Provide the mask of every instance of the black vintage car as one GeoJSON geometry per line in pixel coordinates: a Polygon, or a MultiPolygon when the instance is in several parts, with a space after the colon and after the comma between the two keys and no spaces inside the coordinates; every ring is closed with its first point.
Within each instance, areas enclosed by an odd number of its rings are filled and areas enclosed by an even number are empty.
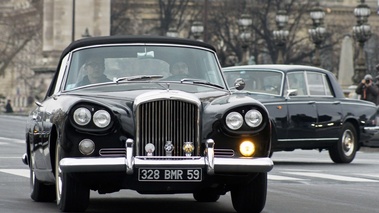
{"type": "Polygon", "coordinates": [[[136,36],[109,36],[88,38],[73,42],[63,51],[54,77],[44,100],[36,103],[36,107],[30,114],[27,125],[26,140],[26,152],[22,161],[30,167],[31,198],[36,201],[56,201],[61,211],[85,211],[89,203],[89,190],[95,190],[102,194],[115,192],[124,189],[131,189],[143,194],[192,193],[196,200],[202,202],[214,202],[227,192],[231,191],[232,203],[237,212],[260,212],[265,206],[267,187],[267,173],[273,168],[273,161],[269,158],[271,143],[271,124],[267,110],[263,104],[244,94],[230,94],[213,46],[198,41],[166,37],[136,36]]]}
{"type": "Polygon", "coordinates": [[[355,157],[357,150],[362,146],[372,147],[379,145],[377,138],[379,130],[377,112],[377,107],[373,103],[361,100],[345,98],[342,89],[331,72],[316,67],[296,65],[245,65],[223,68],[224,74],[229,85],[240,84],[246,84],[242,91],[235,89],[235,93],[247,94],[263,103],[268,110],[273,124],[273,130],[272,151],[292,151],[296,149],[309,149],[328,150],[331,158],[335,163],[350,163],[355,157]]]}

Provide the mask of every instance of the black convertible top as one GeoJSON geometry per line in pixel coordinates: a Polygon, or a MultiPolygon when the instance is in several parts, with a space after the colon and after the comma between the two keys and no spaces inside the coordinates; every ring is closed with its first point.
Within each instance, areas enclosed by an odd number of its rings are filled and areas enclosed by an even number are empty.
{"type": "Polygon", "coordinates": [[[77,48],[94,45],[126,43],[157,43],[174,44],[189,45],[198,46],[210,49],[216,51],[214,47],[211,45],[200,41],[188,39],[171,37],[157,36],[142,35],[136,36],[122,36],[119,35],[115,36],[108,36],[92,37],[80,39],[73,42],[63,50],[61,57],[62,58],[69,52],[77,48]]]}

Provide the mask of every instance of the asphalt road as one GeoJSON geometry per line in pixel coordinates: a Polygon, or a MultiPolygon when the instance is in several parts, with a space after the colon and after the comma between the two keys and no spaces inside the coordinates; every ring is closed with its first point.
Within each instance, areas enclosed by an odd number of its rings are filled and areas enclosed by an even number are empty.
{"type": "MultiPolygon", "coordinates": [[[[307,151],[284,152],[274,153],[273,160],[275,164],[274,168],[269,174],[267,201],[263,213],[302,213],[306,212],[319,213],[331,212],[336,213],[370,213],[378,211],[377,199],[379,184],[379,152],[375,149],[365,149],[358,152],[356,159],[351,164],[341,165],[332,163],[327,152],[307,151]]],[[[21,156],[25,150],[23,139],[25,123],[25,117],[19,117],[0,115],[0,213],[15,213],[60,212],[54,203],[37,203],[32,201],[29,196],[29,172],[27,166],[21,162],[21,156]]],[[[211,212],[224,213],[235,212],[232,206],[229,194],[223,195],[217,203],[201,203],[195,202],[191,195],[140,195],[133,191],[125,190],[114,194],[99,195],[95,192],[91,193],[90,205],[87,212],[133,212],[146,213],[150,212],[179,213],[211,212]]]]}

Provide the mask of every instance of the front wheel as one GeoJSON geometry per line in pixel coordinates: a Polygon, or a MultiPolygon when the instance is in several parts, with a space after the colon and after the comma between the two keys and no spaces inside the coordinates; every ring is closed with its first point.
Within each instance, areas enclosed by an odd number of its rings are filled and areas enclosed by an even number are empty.
{"type": "Polygon", "coordinates": [[[358,141],[356,130],[352,124],[351,123],[347,123],[342,126],[342,131],[338,142],[329,149],[329,154],[334,163],[348,163],[352,162],[355,157],[357,151],[358,141]]]}
{"type": "Polygon", "coordinates": [[[246,184],[239,185],[231,190],[231,194],[232,202],[234,209],[239,213],[260,213],[263,209],[265,205],[266,201],[267,191],[267,173],[259,173],[253,180],[246,184]]]}
{"type": "Polygon", "coordinates": [[[59,162],[62,158],[61,157],[61,149],[59,144],[56,145],[55,162],[55,166],[56,188],[56,196],[57,204],[60,210],[64,212],[84,212],[89,204],[89,192],[90,192],[88,188],[82,185],[76,180],[68,173],[63,173],[59,166],[59,162]]]}

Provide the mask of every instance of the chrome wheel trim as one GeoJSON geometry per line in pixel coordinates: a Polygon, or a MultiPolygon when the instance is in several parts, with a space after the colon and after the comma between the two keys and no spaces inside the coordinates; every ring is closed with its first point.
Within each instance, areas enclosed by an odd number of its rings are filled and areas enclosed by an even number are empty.
{"type": "Polygon", "coordinates": [[[55,167],[56,185],[56,198],[57,204],[59,204],[61,200],[62,188],[62,172],[59,166],[59,152],[60,148],[58,143],[57,146],[55,156],[56,156],[55,161],[55,167]]]}
{"type": "Polygon", "coordinates": [[[343,153],[347,156],[351,156],[353,154],[355,146],[355,140],[353,132],[349,129],[345,130],[342,136],[341,143],[342,141],[342,149],[343,153]]]}
{"type": "Polygon", "coordinates": [[[34,157],[33,159],[32,155],[30,155],[30,191],[31,193],[34,191],[35,181],[35,177],[36,179],[35,175],[33,163],[34,161],[34,157]]]}

